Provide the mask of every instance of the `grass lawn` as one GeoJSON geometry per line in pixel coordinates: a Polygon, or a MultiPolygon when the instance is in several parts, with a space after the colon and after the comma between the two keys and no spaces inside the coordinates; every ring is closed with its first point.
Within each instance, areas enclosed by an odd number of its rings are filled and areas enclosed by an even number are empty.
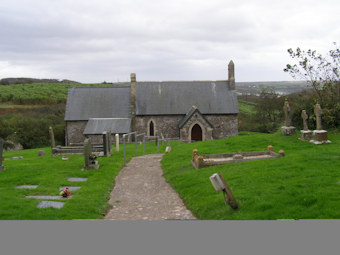
{"type": "Polygon", "coordinates": [[[330,144],[315,146],[317,145],[297,140],[298,136],[290,137],[284,137],[279,134],[265,134],[241,132],[239,136],[215,141],[198,142],[174,148],[170,154],[165,155],[162,161],[162,166],[166,180],[174,187],[191,211],[199,218],[203,220],[265,220],[288,219],[340,219],[340,134],[329,134],[330,144]],[[285,152],[285,157],[220,165],[195,170],[190,163],[193,148],[197,148],[200,154],[257,151],[265,151],[268,145],[272,145],[276,153],[282,148],[285,152]],[[216,192],[208,177],[215,173],[221,173],[230,187],[240,207],[239,211],[234,211],[224,203],[222,192],[216,192]]]}
{"type": "MultiPolygon", "coordinates": [[[[66,161],[61,160],[62,156],[51,157],[51,148],[41,148],[46,151],[46,156],[42,157],[37,156],[39,149],[5,152],[4,155],[7,160],[3,163],[5,170],[0,173],[0,220],[49,220],[88,219],[98,219],[103,218],[110,206],[107,202],[114,184],[114,179],[121,169],[123,165],[123,147],[121,144],[119,153],[115,152],[109,157],[99,157],[98,161],[101,167],[97,170],[81,170],[84,164],[84,155],[65,155],[70,159],[66,161]],[[80,190],[71,191],[73,197],[67,200],[63,208],[59,209],[51,208],[40,209],[36,207],[42,200],[25,198],[25,196],[32,195],[50,195],[54,196],[59,195],[59,186],[80,186],[80,190]],[[71,177],[89,178],[86,182],[70,182],[66,180],[71,177]],[[19,185],[38,185],[37,189],[15,189],[19,185]],[[12,160],[13,156],[23,156],[23,159],[12,160]]],[[[127,144],[127,161],[129,161],[135,152],[135,148],[134,144],[127,144]]],[[[146,153],[157,153],[157,148],[153,142],[146,144],[146,153]]],[[[138,144],[138,155],[143,155],[143,146],[138,144]]],[[[160,151],[164,153],[165,145],[160,146],[160,151]]]]}

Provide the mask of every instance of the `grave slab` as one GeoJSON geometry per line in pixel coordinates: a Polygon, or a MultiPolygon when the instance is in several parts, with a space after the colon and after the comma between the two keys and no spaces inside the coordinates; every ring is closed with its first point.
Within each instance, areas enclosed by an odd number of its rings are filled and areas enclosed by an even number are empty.
{"type": "Polygon", "coordinates": [[[15,187],[18,189],[35,189],[39,186],[37,185],[20,185],[15,187]]]}
{"type": "Polygon", "coordinates": [[[60,200],[69,199],[73,198],[72,197],[72,196],[65,197],[59,196],[26,196],[26,198],[42,199],[60,200]]]}
{"type": "Polygon", "coordinates": [[[73,182],[84,182],[88,180],[88,178],[80,178],[74,177],[76,178],[69,178],[68,181],[73,182]]]}
{"type": "Polygon", "coordinates": [[[79,189],[82,187],[77,186],[62,186],[64,187],[60,187],[59,190],[65,190],[66,187],[69,187],[67,188],[71,191],[74,191],[79,189]]]}
{"type": "Polygon", "coordinates": [[[62,208],[63,207],[65,203],[63,202],[46,201],[45,201],[41,201],[37,206],[37,208],[47,208],[52,207],[58,209],[62,208]]]}

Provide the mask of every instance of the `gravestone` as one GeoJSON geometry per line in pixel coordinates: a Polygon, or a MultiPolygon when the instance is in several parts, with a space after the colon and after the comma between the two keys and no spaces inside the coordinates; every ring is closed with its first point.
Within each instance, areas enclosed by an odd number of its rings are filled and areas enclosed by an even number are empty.
{"type": "Polygon", "coordinates": [[[281,134],[285,136],[292,136],[296,135],[296,128],[292,126],[291,125],[290,108],[289,104],[287,99],[286,98],[283,108],[285,115],[285,126],[282,126],[281,129],[281,134]]]}
{"type": "Polygon", "coordinates": [[[115,134],[115,141],[116,151],[119,152],[119,134],[115,134]]]}
{"type": "Polygon", "coordinates": [[[87,178],[73,177],[66,179],[71,182],[85,182],[89,179],[87,178]]]}
{"type": "Polygon", "coordinates": [[[35,189],[39,186],[37,185],[20,185],[15,187],[17,188],[15,189],[35,189]]]}
{"type": "Polygon", "coordinates": [[[106,131],[104,131],[102,135],[103,135],[103,149],[104,155],[105,157],[109,157],[110,155],[109,143],[108,132],[106,131]]]}
{"type": "Polygon", "coordinates": [[[300,140],[309,141],[312,139],[312,131],[308,129],[308,125],[307,122],[308,116],[305,110],[302,110],[301,117],[303,121],[303,125],[304,129],[302,130],[300,130],[300,138],[299,138],[300,140]]]}
{"type": "Polygon", "coordinates": [[[92,147],[91,148],[91,143],[89,139],[85,139],[84,144],[84,155],[85,163],[84,168],[87,170],[99,169],[99,165],[97,161],[95,159],[97,158],[93,158],[92,147]]]}
{"type": "Polygon", "coordinates": [[[3,171],[4,170],[4,166],[2,164],[2,160],[3,146],[3,142],[4,141],[0,140],[0,159],[1,157],[0,164],[0,171],[3,171]]]}
{"type": "Polygon", "coordinates": [[[45,156],[45,151],[43,150],[39,150],[38,153],[39,158],[41,156],[45,156]]]}
{"type": "Polygon", "coordinates": [[[322,129],[321,118],[323,112],[321,108],[320,104],[316,104],[314,108],[314,111],[316,119],[316,130],[314,130],[312,136],[312,140],[309,141],[317,145],[328,143],[330,143],[332,142],[328,140],[328,133],[327,131],[322,129]]]}
{"type": "Polygon", "coordinates": [[[37,206],[37,208],[47,208],[51,207],[54,208],[59,209],[63,207],[65,203],[63,202],[46,201],[45,201],[41,201],[37,206]]]}
{"type": "Polygon", "coordinates": [[[51,144],[51,148],[55,148],[56,147],[55,143],[55,139],[53,129],[50,125],[49,130],[49,132],[51,144]]]}
{"type": "Polygon", "coordinates": [[[111,155],[113,153],[112,144],[112,136],[111,131],[107,131],[108,140],[109,152],[111,155]]]}
{"type": "Polygon", "coordinates": [[[66,187],[69,187],[67,188],[71,191],[74,191],[79,189],[82,187],[79,186],[63,186],[59,188],[60,191],[61,189],[61,191],[66,189],[66,187]]]}

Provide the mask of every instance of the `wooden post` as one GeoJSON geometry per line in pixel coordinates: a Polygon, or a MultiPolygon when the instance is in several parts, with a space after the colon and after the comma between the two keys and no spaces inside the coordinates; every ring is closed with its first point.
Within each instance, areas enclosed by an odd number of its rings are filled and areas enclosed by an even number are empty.
{"type": "Polygon", "coordinates": [[[222,191],[225,192],[227,194],[227,198],[226,203],[228,203],[231,207],[233,210],[237,210],[238,209],[238,205],[227,183],[221,174],[218,174],[222,181],[224,185],[225,189],[222,191]]]}

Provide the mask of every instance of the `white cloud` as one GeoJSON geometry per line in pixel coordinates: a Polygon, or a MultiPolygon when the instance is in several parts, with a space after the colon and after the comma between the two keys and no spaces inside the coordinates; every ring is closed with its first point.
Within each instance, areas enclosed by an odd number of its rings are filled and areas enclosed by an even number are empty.
{"type": "Polygon", "coordinates": [[[304,47],[324,51],[331,47],[333,41],[338,41],[340,30],[338,26],[340,19],[338,13],[340,2],[331,0],[318,1],[298,0],[288,0],[280,2],[265,0],[255,1],[195,0],[126,0],[122,1],[102,0],[93,1],[67,0],[44,1],[40,0],[1,0],[0,5],[0,22],[1,26],[0,49],[0,63],[7,63],[6,70],[0,65],[0,79],[10,74],[14,76],[24,76],[67,79],[71,79],[83,82],[93,82],[127,80],[131,72],[137,72],[137,79],[154,80],[226,79],[226,67],[231,58],[235,63],[236,81],[269,80],[286,80],[291,78],[281,70],[290,60],[286,51],[290,47],[304,47]]]}

